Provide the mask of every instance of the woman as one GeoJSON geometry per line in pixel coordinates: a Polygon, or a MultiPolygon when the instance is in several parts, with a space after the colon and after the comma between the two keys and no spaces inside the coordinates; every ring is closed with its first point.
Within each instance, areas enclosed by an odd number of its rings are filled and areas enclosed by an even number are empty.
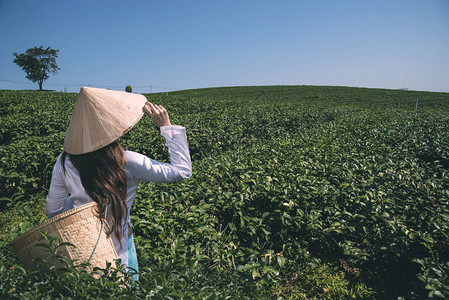
{"type": "Polygon", "coordinates": [[[64,150],[58,158],[53,170],[49,192],[47,197],[46,210],[48,217],[53,217],[72,208],[94,201],[97,203],[98,218],[103,219],[107,210],[106,220],[111,225],[109,233],[112,237],[116,251],[123,264],[138,271],[137,260],[129,215],[139,182],[173,182],[188,178],[192,175],[192,171],[185,127],[171,125],[168,114],[164,107],[152,104],[142,95],[83,87],[78,97],[64,143],[64,150]],[[156,161],[136,152],[126,151],[122,148],[117,139],[134,126],[142,116],[145,111],[160,128],[170,155],[170,164],[156,161]]]}

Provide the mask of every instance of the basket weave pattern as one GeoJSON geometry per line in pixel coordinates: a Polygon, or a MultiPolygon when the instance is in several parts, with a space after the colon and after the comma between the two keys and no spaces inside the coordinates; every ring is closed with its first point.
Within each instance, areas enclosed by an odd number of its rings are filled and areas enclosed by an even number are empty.
{"type": "MultiPolygon", "coordinates": [[[[58,250],[60,253],[70,259],[78,259],[77,264],[87,262],[94,248],[99,236],[101,226],[101,222],[94,214],[96,203],[91,201],[90,203],[77,207],[52,218],[21,235],[11,242],[12,247],[18,258],[25,268],[31,269],[35,269],[34,258],[42,258],[48,261],[50,256],[49,252],[43,247],[35,247],[35,244],[44,242],[38,240],[42,236],[41,232],[47,232],[50,236],[59,238],[64,242],[68,242],[76,246],[61,246],[58,250]]],[[[102,233],[98,246],[92,258],[91,263],[92,267],[98,267],[105,268],[107,260],[115,266],[113,260],[118,258],[116,251],[111,238],[106,236],[106,232],[102,233]]],[[[58,266],[58,262],[49,261],[49,264],[58,266]]]]}

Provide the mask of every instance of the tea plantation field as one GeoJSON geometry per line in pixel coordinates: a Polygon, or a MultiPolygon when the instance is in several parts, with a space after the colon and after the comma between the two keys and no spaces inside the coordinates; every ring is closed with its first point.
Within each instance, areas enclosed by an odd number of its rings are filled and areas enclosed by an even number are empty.
{"type": "MultiPolygon", "coordinates": [[[[60,152],[76,97],[75,93],[0,90],[0,298],[108,298],[225,299],[402,299],[449,298],[449,93],[338,87],[288,86],[214,88],[145,95],[150,101],[164,105],[170,113],[172,123],[186,126],[193,165],[193,178],[174,184],[140,184],[132,214],[140,271],[140,284],[118,282],[119,270],[103,270],[110,275],[97,278],[69,263],[59,275],[43,263],[37,271],[24,270],[16,260],[9,243],[20,234],[45,220],[45,199],[54,163],[60,152]]],[[[163,161],[169,160],[157,127],[146,117],[120,140],[124,147],[163,161]]]]}

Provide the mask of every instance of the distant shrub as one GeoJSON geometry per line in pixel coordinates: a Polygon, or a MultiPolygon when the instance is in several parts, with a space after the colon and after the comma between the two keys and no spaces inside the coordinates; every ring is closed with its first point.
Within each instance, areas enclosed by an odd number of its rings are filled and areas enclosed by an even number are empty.
{"type": "Polygon", "coordinates": [[[125,89],[126,92],[131,93],[132,92],[132,88],[131,85],[127,85],[125,89]]]}

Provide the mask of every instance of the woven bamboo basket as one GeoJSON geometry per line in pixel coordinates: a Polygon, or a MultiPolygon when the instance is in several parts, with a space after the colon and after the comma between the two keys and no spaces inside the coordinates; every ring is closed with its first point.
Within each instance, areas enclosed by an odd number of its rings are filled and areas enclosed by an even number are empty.
{"type": "MultiPolygon", "coordinates": [[[[35,269],[36,267],[32,259],[39,258],[45,259],[50,265],[60,266],[57,261],[50,260],[50,253],[43,247],[34,247],[38,243],[43,243],[38,239],[42,236],[41,232],[47,232],[50,236],[59,238],[64,242],[68,242],[74,245],[75,247],[69,245],[58,248],[59,253],[70,259],[77,259],[76,264],[86,263],[93,252],[99,236],[101,227],[101,222],[94,214],[96,203],[91,201],[90,203],[77,207],[52,218],[21,235],[11,242],[12,247],[18,258],[25,268],[30,269],[35,269]]],[[[105,268],[107,262],[111,262],[115,267],[114,260],[118,258],[111,237],[107,237],[106,232],[102,233],[99,242],[90,262],[93,267],[105,268]]],[[[106,231],[106,225],[103,230],[106,231]]]]}

